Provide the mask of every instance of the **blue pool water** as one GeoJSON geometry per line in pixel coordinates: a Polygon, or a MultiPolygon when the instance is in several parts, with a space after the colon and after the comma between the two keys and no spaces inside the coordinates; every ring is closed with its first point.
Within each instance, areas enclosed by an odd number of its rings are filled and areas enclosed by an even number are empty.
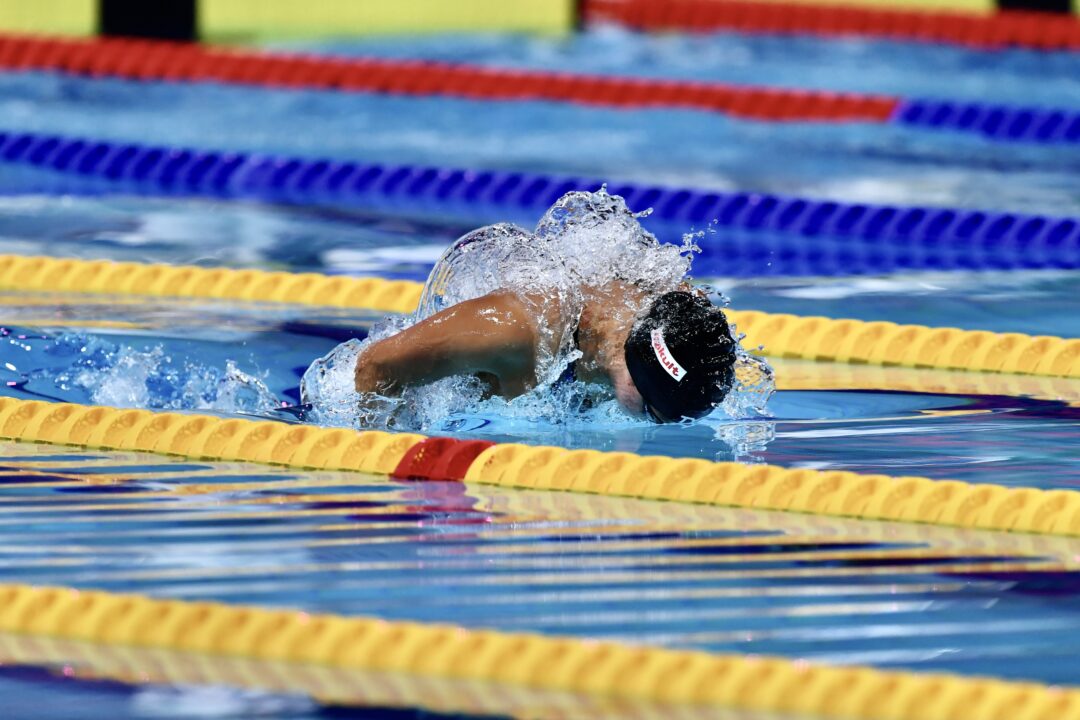
{"type": "Polygon", "coordinates": [[[270,49],[338,56],[371,56],[401,59],[422,59],[516,68],[703,81],[913,97],[931,97],[1069,108],[1080,87],[1080,58],[1068,52],[1047,53],[1017,49],[995,53],[954,46],[886,41],[881,39],[748,36],[724,33],[697,36],[672,33],[651,36],[610,27],[597,29],[564,39],[507,37],[498,35],[416,36],[404,43],[400,37],[313,43],[293,41],[268,43],[270,49]]]}
{"type": "Polygon", "coordinates": [[[671,504],[562,493],[504,490],[451,483],[389,482],[383,478],[327,472],[305,474],[265,466],[177,461],[129,453],[92,453],[66,458],[45,447],[8,445],[0,480],[0,566],[31,581],[190,600],[205,599],[402,620],[445,622],[513,631],[532,631],[725,652],[786,655],[838,663],[871,663],[884,667],[959,671],[1055,682],[1072,679],[1077,646],[1060,641],[1080,631],[1070,591],[1075,582],[1074,541],[1058,538],[1025,539],[1002,534],[671,504]]]}
{"type": "Polygon", "coordinates": [[[415,163],[471,168],[553,171],[597,177],[724,190],[739,189],[801,194],[851,201],[872,201],[1070,214],[1078,207],[1073,179],[1080,165],[1079,147],[995,143],[984,139],[879,125],[853,124],[766,124],[737,120],[713,113],[657,109],[637,112],[540,102],[496,103],[448,98],[421,99],[228,86],[150,84],[119,80],[89,80],[27,72],[0,76],[0,108],[8,129],[219,150],[246,150],[372,162],[415,163]]]}
{"type": "MultiPolygon", "coordinates": [[[[683,647],[1076,684],[1076,541],[545,493],[530,493],[144,456],[4,445],[0,458],[0,573],[15,581],[594,637],[683,647]]],[[[691,111],[624,111],[535,102],[509,103],[77,78],[43,73],[0,73],[0,132],[20,131],[216,150],[569,174],[708,189],[781,192],[852,202],[918,204],[1080,217],[1080,146],[1044,147],[885,126],[756,123],[691,111]]],[[[712,417],[691,426],[658,426],[621,418],[573,417],[540,421],[487,407],[442,418],[425,432],[459,437],[1049,488],[1080,487],[1080,380],[776,361],[777,391],[763,417],[712,417]]],[[[297,383],[308,364],[346,338],[366,336],[377,315],[324,308],[0,292],[0,392],[17,397],[191,410],[302,422],[297,383]]],[[[450,218],[403,207],[280,206],[74,188],[44,171],[0,163],[0,252],[423,279],[446,245],[474,226],[505,219],[488,208],[450,218]]],[[[446,38],[272,46],[331,54],[427,58],[507,66],[963,99],[1077,109],[1080,55],[990,52],[884,42],[639,35],[606,29],[564,39],[446,38]]],[[[725,278],[699,273],[737,308],[1080,338],[1080,276],[1076,271],[959,272],[850,277],[725,278]]],[[[416,711],[379,694],[379,680],[347,676],[370,706],[360,714],[303,690],[285,690],[172,675],[104,673],[113,660],[75,646],[30,646],[0,634],[0,690],[28,709],[50,704],[57,717],[189,717],[210,709],[219,717],[413,717],[416,711]]],[[[430,687],[414,705],[430,713],[500,715],[490,707],[440,705],[430,687]]],[[[157,671],[164,664],[132,653],[127,661],[157,671]]],[[[265,676],[227,666],[220,666],[225,678],[265,676]]]]}
{"type": "MultiPolygon", "coordinates": [[[[710,188],[770,190],[855,201],[941,204],[989,209],[1077,215],[1077,149],[1009,144],[872,125],[764,124],[687,111],[628,112],[545,103],[509,103],[77,78],[44,73],[0,74],[1,130],[21,130],[203,148],[288,153],[304,156],[562,172],[710,188]]],[[[1076,385],[1066,381],[1012,395],[1008,389],[908,383],[874,377],[855,389],[805,378],[792,388],[782,375],[767,418],[708,422],[692,428],[657,428],[638,423],[573,421],[553,425],[499,414],[453,416],[426,431],[473,437],[713,458],[755,459],[799,466],[958,477],[1005,483],[1068,486],[1077,481],[1071,452],[1076,385]],[[1043,473],[1042,459],[1062,472],[1043,473]]],[[[393,207],[374,212],[129,196],[71,195],[59,201],[32,182],[46,173],[0,164],[0,251],[423,278],[446,244],[472,226],[500,219],[488,208],[469,218],[441,219],[393,207]]],[[[607,30],[561,39],[510,42],[499,38],[424,39],[288,46],[338,55],[406,56],[570,71],[586,67],[602,72],[687,78],[758,83],[943,97],[977,97],[992,84],[1000,102],[1054,104],[1074,87],[1076,59],[1070,54],[988,53],[904,44],[732,38],[655,38],[607,30]]],[[[49,320],[49,333],[104,337],[107,347],[122,354],[125,348],[154,365],[145,387],[125,401],[128,386],[98,388],[98,400],[183,407],[184,372],[216,387],[228,361],[262,381],[280,405],[295,405],[297,380],[305,365],[351,333],[361,338],[372,319],[312,317],[310,311],[227,310],[230,332],[221,334],[222,318],[192,307],[89,304],[60,299],[53,308],[36,307],[28,323],[16,300],[5,318],[20,328],[49,320]],[[134,334],[92,327],[102,321],[142,324],[134,334]]],[[[1080,332],[1080,303],[1074,271],[1019,273],[952,272],[856,278],[705,279],[727,294],[736,308],[1076,337],[1080,332]]],[[[69,359],[42,358],[50,341],[40,340],[7,371],[18,392],[88,402],[95,393],[75,384],[23,377],[37,367],[61,367],[69,359]]],[[[207,389],[187,406],[237,410],[207,389]]],[[[123,362],[112,359],[100,369],[122,378],[123,362]]]]}
{"type": "MultiPolygon", "coordinates": [[[[430,434],[724,460],[755,460],[790,466],[957,479],[1043,487],[1080,487],[1080,465],[1073,449],[1080,436],[1075,403],[1080,402],[1080,381],[1030,378],[1017,395],[1005,377],[953,372],[895,371],[892,378],[878,369],[862,368],[866,383],[857,375],[833,381],[815,363],[776,362],[779,391],[769,405],[769,417],[732,420],[716,417],[690,427],[658,426],[639,421],[568,417],[558,425],[506,414],[456,414],[424,430],[430,434]]],[[[54,296],[45,304],[19,305],[25,296],[7,294],[0,322],[33,315],[38,330],[16,329],[4,339],[9,366],[0,371],[15,396],[130,406],[237,409],[217,388],[227,361],[264,383],[270,394],[289,406],[299,402],[298,382],[310,359],[326,353],[347,336],[363,337],[374,316],[338,310],[313,313],[309,308],[203,305],[136,301],[87,303],[76,296],[54,296]],[[73,358],[89,336],[114,355],[93,360],[90,387],[54,370],[80,367],[73,358]],[[125,348],[137,355],[144,373],[135,377],[117,354],[125,348]],[[132,322],[133,328],[101,330],[94,323],[132,322]],[[75,335],[57,349],[55,339],[66,331],[75,335]]],[[[293,413],[248,405],[242,407],[259,415],[295,421],[293,413]]]]}

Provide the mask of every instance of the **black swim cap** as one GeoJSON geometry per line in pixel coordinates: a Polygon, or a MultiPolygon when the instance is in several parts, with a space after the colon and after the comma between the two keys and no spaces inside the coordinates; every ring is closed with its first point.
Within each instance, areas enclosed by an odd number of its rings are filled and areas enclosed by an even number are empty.
{"type": "Polygon", "coordinates": [[[708,414],[728,393],[733,383],[736,344],[725,316],[720,308],[712,305],[706,298],[687,292],[670,292],[658,298],[646,314],[635,323],[624,345],[626,363],[633,382],[642,396],[649,414],[661,422],[678,421],[685,417],[697,418],[708,414]]]}

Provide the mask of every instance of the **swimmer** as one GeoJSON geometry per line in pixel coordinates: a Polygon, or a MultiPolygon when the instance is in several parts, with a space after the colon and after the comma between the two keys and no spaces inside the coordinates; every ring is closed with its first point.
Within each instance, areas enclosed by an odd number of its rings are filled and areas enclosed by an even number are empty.
{"type": "Polygon", "coordinates": [[[512,225],[494,225],[466,235],[445,252],[429,277],[417,313],[402,326],[337,351],[311,366],[302,383],[304,396],[312,396],[335,372],[344,381],[342,365],[351,364],[352,389],[361,399],[390,398],[450,377],[466,376],[479,380],[485,394],[513,398],[543,387],[577,380],[605,390],[629,414],[662,423],[702,417],[722,402],[734,383],[738,346],[722,310],[685,280],[690,261],[686,249],[660,243],[644,231],[619,197],[598,193],[570,192],[551,208],[533,234],[512,225]]]}
{"type": "MultiPolygon", "coordinates": [[[[607,386],[624,409],[634,416],[646,415],[659,423],[704,416],[722,401],[733,383],[734,341],[722,310],[689,289],[669,292],[654,300],[640,317],[627,312],[627,295],[641,295],[641,291],[617,281],[602,288],[584,288],[587,299],[573,333],[579,356],[564,377],[607,386]]],[[[560,315],[557,298],[521,295],[511,290],[500,290],[455,305],[370,346],[358,357],[355,375],[356,391],[389,396],[410,385],[423,385],[452,375],[472,375],[480,378],[491,394],[512,397],[524,394],[537,386],[537,356],[543,353],[541,323],[554,322],[560,315]]]]}

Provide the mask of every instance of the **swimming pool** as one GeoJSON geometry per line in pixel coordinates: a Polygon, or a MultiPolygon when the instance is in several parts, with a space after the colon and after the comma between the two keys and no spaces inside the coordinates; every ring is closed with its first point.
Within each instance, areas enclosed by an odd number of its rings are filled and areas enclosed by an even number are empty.
{"type": "MultiPolygon", "coordinates": [[[[772,359],[778,390],[763,417],[714,417],[690,426],[658,426],[605,415],[549,421],[490,405],[440,418],[419,431],[478,444],[455,481],[413,482],[380,476],[243,464],[204,448],[204,459],[171,459],[139,452],[139,432],[99,451],[9,443],[0,480],[6,582],[358,617],[753,656],[1074,685],[1076,532],[1069,518],[964,522],[951,500],[896,516],[929,524],[893,522],[825,500],[817,516],[774,511],[814,506],[805,478],[914,477],[1009,487],[1072,492],[1080,482],[1077,372],[988,373],[886,357],[867,363],[819,362],[793,351],[772,359]],[[805,470],[786,500],[736,497],[694,504],[514,488],[513,473],[487,470],[504,444],[605,451],[622,464],[650,455],[805,470]],[[1047,536],[994,531],[1045,526],[1047,536]]],[[[645,223],[663,239],[705,230],[697,276],[725,294],[736,309],[1076,339],[1080,143],[1017,141],[885,122],[770,122],[665,106],[633,111],[586,103],[387,94],[221,82],[157,82],[29,70],[0,73],[0,253],[251,270],[421,280],[448,243],[472,227],[500,219],[535,224],[541,199],[568,182],[601,180],[659,208],[645,223]]],[[[0,352],[7,397],[265,419],[302,427],[297,382],[309,363],[347,337],[364,337],[381,311],[329,301],[239,302],[227,292],[133,292],[121,274],[89,295],[3,270],[0,352]]],[[[456,38],[273,44],[326,56],[445,61],[489,67],[715,82],[1075,110],[1076,53],[1000,52],[880,41],[717,35],[652,36],[602,28],[559,39],[456,38]]],[[[40,706],[42,682],[54,693],[56,716],[185,717],[187,702],[237,714],[321,716],[335,706],[408,707],[449,714],[632,715],[634,707],[582,691],[558,698],[509,692],[510,684],[441,687],[406,665],[320,681],[289,665],[285,651],[255,670],[172,658],[115,655],[92,633],[81,641],[0,635],[8,688],[28,708],[40,706]]],[[[657,714],[697,710],[653,696],[657,714]]],[[[0,409],[0,427],[13,427],[14,405],[0,409]]],[[[20,421],[46,435],[42,414],[20,421]]],[[[608,487],[602,472],[577,489],[608,487]]],[[[783,710],[738,696],[734,705],[783,710]]],[[[405,467],[404,445],[387,469],[405,467]]]]}

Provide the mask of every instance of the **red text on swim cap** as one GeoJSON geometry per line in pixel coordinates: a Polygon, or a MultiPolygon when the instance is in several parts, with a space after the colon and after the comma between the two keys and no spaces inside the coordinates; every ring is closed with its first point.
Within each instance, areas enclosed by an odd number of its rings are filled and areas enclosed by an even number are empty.
{"type": "Polygon", "coordinates": [[[672,356],[667,346],[662,330],[659,328],[654,328],[651,332],[652,347],[657,358],[664,370],[674,379],[678,382],[682,380],[686,374],[685,370],[672,356]]]}

